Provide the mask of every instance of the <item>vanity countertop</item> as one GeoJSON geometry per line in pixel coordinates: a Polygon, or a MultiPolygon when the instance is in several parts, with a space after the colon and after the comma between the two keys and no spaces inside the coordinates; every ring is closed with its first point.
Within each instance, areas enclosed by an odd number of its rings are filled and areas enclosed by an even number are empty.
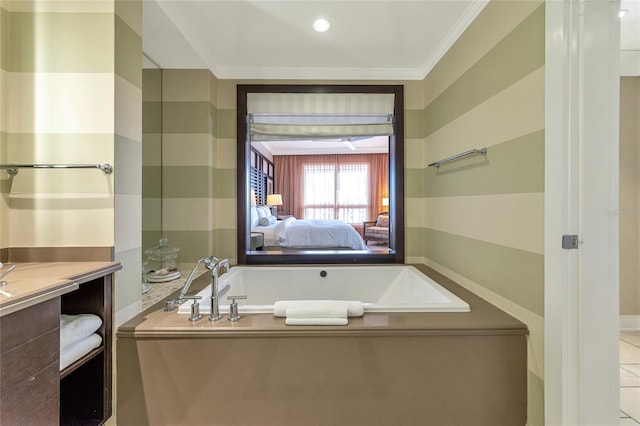
{"type": "Polygon", "coordinates": [[[18,266],[3,278],[8,283],[0,288],[0,317],[72,291],[78,288],[81,283],[112,273],[122,268],[119,262],[106,262],[44,262],[12,263],[18,266]]]}

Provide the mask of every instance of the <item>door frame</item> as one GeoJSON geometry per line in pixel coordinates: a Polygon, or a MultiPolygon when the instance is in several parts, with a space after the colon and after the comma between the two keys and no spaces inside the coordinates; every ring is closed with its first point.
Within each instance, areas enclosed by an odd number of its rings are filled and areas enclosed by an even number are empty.
{"type": "Polygon", "coordinates": [[[619,72],[619,1],[599,0],[579,0],[557,1],[546,1],[545,151],[545,424],[550,425],[591,425],[616,424],[619,420],[619,308],[618,217],[614,213],[618,210],[619,72]],[[569,234],[578,235],[579,249],[562,249],[561,236],[569,234]]]}

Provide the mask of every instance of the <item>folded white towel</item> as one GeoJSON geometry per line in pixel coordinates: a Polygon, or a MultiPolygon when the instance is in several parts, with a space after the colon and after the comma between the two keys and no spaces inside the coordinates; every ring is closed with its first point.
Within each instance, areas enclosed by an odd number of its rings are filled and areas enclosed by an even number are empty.
{"type": "Polygon", "coordinates": [[[86,338],[99,329],[102,324],[102,320],[99,316],[92,314],[83,314],[73,315],[61,314],[60,319],[60,348],[62,350],[71,345],[86,338]]]}
{"type": "Polygon", "coordinates": [[[308,309],[324,311],[339,309],[346,306],[347,312],[347,316],[352,317],[362,316],[364,313],[364,307],[361,301],[324,300],[285,300],[275,302],[273,312],[275,317],[286,317],[288,309],[293,308],[308,309]]]}
{"type": "Polygon", "coordinates": [[[294,305],[288,307],[286,311],[286,318],[347,318],[347,306],[322,306],[310,305],[306,306],[294,305]]]}
{"type": "Polygon", "coordinates": [[[88,353],[95,348],[99,347],[102,341],[101,335],[96,334],[91,334],[91,335],[67,347],[61,351],[60,358],[60,370],[62,370],[88,353]]]}
{"type": "Polygon", "coordinates": [[[288,317],[284,320],[286,325],[326,325],[330,326],[347,325],[349,320],[346,317],[342,318],[294,318],[288,317]]]}

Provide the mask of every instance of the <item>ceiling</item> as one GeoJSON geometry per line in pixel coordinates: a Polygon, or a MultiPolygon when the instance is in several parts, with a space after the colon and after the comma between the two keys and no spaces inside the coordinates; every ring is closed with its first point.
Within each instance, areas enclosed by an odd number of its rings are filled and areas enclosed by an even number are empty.
{"type": "MultiPolygon", "coordinates": [[[[489,1],[483,0],[343,0],[336,1],[296,0],[287,1],[274,0],[144,0],[143,5],[143,52],[160,68],[208,68],[220,79],[422,80],[489,1]],[[312,28],[313,21],[320,16],[331,21],[331,28],[326,33],[317,33],[312,28]]],[[[640,75],[640,0],[621,0],[621,8],[629,11],[621,20],[621,75],[640,75]]],[[[282,141],[262,148],[280,154],[291,153],[301,146],[300,142],[282,141]]],[[[341,148],[345,153],[354,152],[339,141],[325,141],[320,144],[313,143],[316,150],[325,151],[341,148]]],[[[366,144],[373,148],[374,141],[360,141],[358,151],[366,151],[366,144]]]]}
{"type": "Polygon", "coordinates": [[[448,0],[370,1],[356,0],[324,1],[302,0],[293,1],[197,0],[146,0],[144,4],[143,23],[143,51],[162,68],[208,68],[220,79],[294,79],[421,80],[473,20],[486,4],[485,0],[448,0]],[[313,21],[320,17],[328,19],[332,26],[326,33],[317,33],[312,28],[313,21]]]}
{"type": "MultiPolygon", "coordinates": [[[[484,0],[347,0],[332,1],[301,0],[144,0],[143,5],[143,51],[161,68],[208,68],[220,79],[259,79],[422,80],[488,2],[484,0]],[[331,28],[326,33],[317,33],[312,28],[312,21],[322,16],[331,22],[331,28]]],[[[630,12],[621,19],[621,70],[623,75],[640,75],[640,0],[621,0],[621,8],[630,12]]]]}

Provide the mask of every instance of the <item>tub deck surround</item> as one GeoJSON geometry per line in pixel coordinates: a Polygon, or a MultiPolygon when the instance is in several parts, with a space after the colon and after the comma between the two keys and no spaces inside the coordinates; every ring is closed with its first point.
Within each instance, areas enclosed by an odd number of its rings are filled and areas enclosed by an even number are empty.
{"type": "Polygon", "coordinates": [[[3,279],[7,281],[7,286],[0,287],[0,317],[50,299],[78,289],[80,284],[105,275],[112,273],[122,268],[118,262],[102,262],[16,262],[17,267],[3,279]]]}
{"type": "MultiPolygon", "coordinates": [[[[348,326],[286,326],[284,320],[267,313],[242,313],[238,322],[223,320],[212,323],[205,318],[192,324],[185,315],[162,311],[163,303],[158,303],[119,328],[117,332],[118,425],[210,424],[215,425],[316,425],[339,424],[366,425],[525,425],[527,409],[527,329],[524,324],[425,266],[415,265],[418,269],[470,304],[471,312],[365,312],[363,317],[350,318],[348,326]]],[[[192,293],[206,285],[209,278],[203,275],[193,284],[192,293]]]]}
{"type": "MultiPolygon", "coordinates": [[[[284,324],[284,318],[275,317],[270,313],[248,313],[242,310],[242,305],[238,305],[242,320],[234,322],[224,320],[209,322],[204,315],[202,320],[195,322],[188,321],[188,317],[175,311],[163,312],[164,301],[159,302],[119,327],[118,336],[138,337],[149,336],[180,336],[184,333],[191,335],[214,337],[232,334],[242,335],[296,333],[304,329],[305,333],[309,331],[333,331],[340,334],[347,333],[360,333],[364,331],[415,332],[430,334],[452,333],[461,334],[467,333],[476,334],[529,334],[526,325],[440,274],[425,265],[411,265],[430,277],[443,287],[469,304],[471,312],[365,312],[365,316],[349,318],[348,327],[302,326],[291,327],[284,324]]],[[[209,274],[205,273],[195,279],[189,294],[195,294],[207,287],[210,281],[209,274]]],[[[222,298],[221,311],[225,312],[228,305],[226,297],[232,293],[226,293],[222,298]]],[[[171,299],[177,296],[177,292],[164,299],[171,299]]],[[[258,268],[269,268],[272,266],[261,266],[258,268]]]]}

